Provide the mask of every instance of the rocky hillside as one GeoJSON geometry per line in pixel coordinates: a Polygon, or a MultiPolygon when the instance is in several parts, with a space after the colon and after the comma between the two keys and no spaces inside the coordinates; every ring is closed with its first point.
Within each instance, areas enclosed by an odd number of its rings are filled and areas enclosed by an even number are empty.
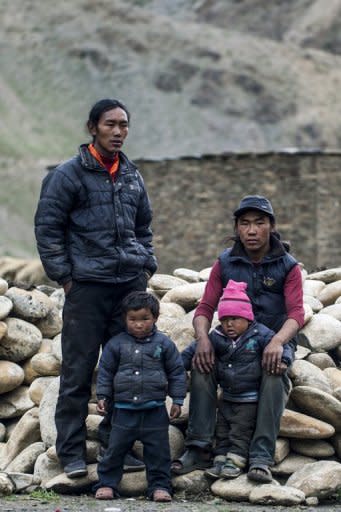
{"type": "Polygon", "coordinates": [[[1,153],[20,157],[41,156],[59,159],[69,155],[84,136],[83,127],[89,105],[102,96],[116,96],[126,101],[134,114],[129,148],[131,156],[158,157],[219,152],[228,150],[253,149],[259,150],[289,146],[340,147],[340,113],[338,93],[341,85],[341,0],[330,0],[326,10],[324,0],[273,1],[259,0],[237,2],[230,0],[78,0],[58,2],[3,0],[0,6],[0,15],[2,20],[0,97],[1,115],[1,153]]]}

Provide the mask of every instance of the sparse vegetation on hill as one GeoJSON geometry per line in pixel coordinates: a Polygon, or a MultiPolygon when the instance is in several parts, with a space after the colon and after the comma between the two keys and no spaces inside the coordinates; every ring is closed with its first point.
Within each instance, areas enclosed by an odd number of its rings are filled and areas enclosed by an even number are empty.
{"type": "Polygon", "coordinates": [[[9,161],[1,165],[1,201],[0,219],[5,227],[2,242],[6,252],[19,255],[28,251],[27,233],[38,191],[37,181],[42,174],[38,158],[47,159],[54,163],[73,155],[79,143],[85,141],[84,123],[90,105],[102,96],[116,96],[125,101],[132,111],[132,126],[126,149],[130,157],[172,157],[244,150],[265,150],[291,146],[333,148],[340,147],[341,120],[339,105],[339,91],[341,87],[341,2],[328,2],[328,10],[323,0],[274,1],[257,0],[238,2],[231,0],[80,0],[54,2],[2,0],[0,10],[2,24],[0,62],[0,155],[9,161]]]}

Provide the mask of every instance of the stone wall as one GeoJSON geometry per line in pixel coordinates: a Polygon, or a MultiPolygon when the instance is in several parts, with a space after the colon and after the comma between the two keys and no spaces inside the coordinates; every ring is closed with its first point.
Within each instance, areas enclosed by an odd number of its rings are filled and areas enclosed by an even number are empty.
{"type": "Polygon", "coordinates": [[[256,193],[268,196],[272,201],[276,213],[277,225],[284,239],[291,240],[292,252],[310,271],[318,268],[339,266],[340,262],[341,242],[340,220],[341,216],[340,196],[341,192],[341,152],[284,151],[282,152],[209,155],[199,158],[189,157],[164,161],[140,160],[136,161],[144,177],[154,209],[154,220],[153,225],[156,250],[160,265],[159,272],[169,272],[180,266],[197,269],[210,266],[222,249],[229,243],[227,239],[233,233],[232,213],[242,196],[256,193]]]}

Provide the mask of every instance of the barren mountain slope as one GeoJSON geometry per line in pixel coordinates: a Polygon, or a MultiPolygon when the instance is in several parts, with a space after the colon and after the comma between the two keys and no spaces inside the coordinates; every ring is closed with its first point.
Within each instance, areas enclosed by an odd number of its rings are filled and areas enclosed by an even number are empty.
{"type": "Polygon", "coordinates": [[[0,129],[2,154],[23,157],[28,154],[59,159],[72,153],[76,145],[84,138],[82,130],[89,104],[104,96],[117,96],[126,101],[133,113],[132,128],[128,148],[132,156],[173,156],[246,149],[266,149],[293,145],[335,147],[340,145],[340,122],[339,92],[341,84],[341,57],[325,52],[286,43],[286,37],[317,2],[302,0],[295,2],[274,2],[269,14],[277,25],[284,25],[271,40],[264,7],[268,2],[256,0],[253,15],[244,7],[248,2],[145,1],[79,0],[54,2],[3,0],[0,5],[0,14],[2,21],[0,99],[1,116],[0,129]],[[248,34],[253,19],[262,23],[248,34]],[[294,3],[297,7],[295,19],[294,3]]]}

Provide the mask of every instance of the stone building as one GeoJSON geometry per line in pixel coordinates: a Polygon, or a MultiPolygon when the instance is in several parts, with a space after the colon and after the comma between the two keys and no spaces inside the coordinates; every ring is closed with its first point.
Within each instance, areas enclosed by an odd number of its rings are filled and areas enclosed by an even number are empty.
{"type": "Polygon", "coordinates": [[[341,151],[329,151],[288,149],[283,151],[262,153],[231,153],[161,160],[136,160],[147,186],[154,210],[154,223],[155,245],[160,264],[160,272],[170,272],[178,266],[200,269],[211,264],[222,249],[230,243],[228,239],[233,233],[232,213],[242,196],[249,194],[261,194],[271,198],[276,214],[277,226],[283,238],[291,242],[292,252],[309,270],[340,265],[341,255],[341,151]]]}

